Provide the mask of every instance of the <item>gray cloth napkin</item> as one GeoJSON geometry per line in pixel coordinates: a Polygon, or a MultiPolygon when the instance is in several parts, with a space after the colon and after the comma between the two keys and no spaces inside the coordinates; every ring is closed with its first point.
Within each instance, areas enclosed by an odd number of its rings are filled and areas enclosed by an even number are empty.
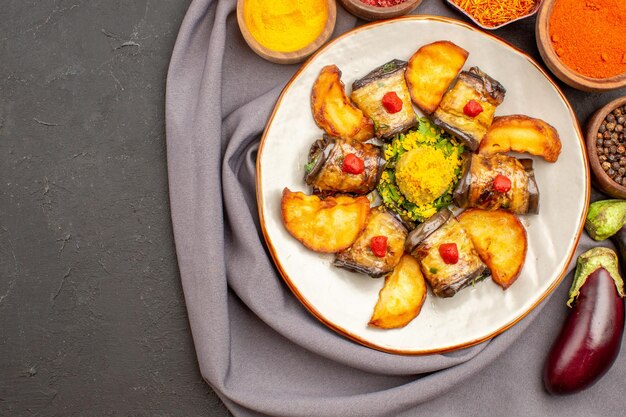
{"type": "MultiPolygon", "coordinates": [[[[537,416],[554,415],[623,416],[626,402],[623,395],[626,354],[622,354],[610,372],[597,385],[580,394],[564,398],[549,397],[542,388],[541,373],[545,357],[566,315],[565,298],[571,277],[567,276],[553,295],[519,323],[493,340],[465,350],[432,356],[401,356],[379,352],[352,342],[324,326],[308,313],[285,285],[267,253],[259,223],[255,195],[255,161],[260,136],[279,93],[298,67],[273,64],[256,56],[244,42],[236,23],[235,0],[196,0],[191,3],[174,48],[167,81],[166,108],[167,150],[172,219],[181,277],[201,374],[233,413],[240,416],[274,415],[281,416],[363,416],[432,415],[451,416],[514,415],[537,416]]],[[[537,58],[532,18],[511,25],[495,33],[537,58]]],[[[619,94],[585,94],[565,88],[582,122],[595,108],[619,94]]],[[[437,0],[426,0],[414,13],[462,17],[437,0]]],[[[361,23],[338,6],[338,17],[334,37],[361,23]]],[[[578,253],[594,244],[584,234],[578,253]]]]}

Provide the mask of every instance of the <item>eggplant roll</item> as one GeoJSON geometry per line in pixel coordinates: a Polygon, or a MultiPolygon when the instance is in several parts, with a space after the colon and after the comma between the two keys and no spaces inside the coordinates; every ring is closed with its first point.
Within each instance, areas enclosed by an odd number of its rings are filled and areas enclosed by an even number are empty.
{"type": "Polygon", "coordinates": [[[490,270],[480,259],[476,250],[466,231],[454,216],[450,210],[444,209],[425,222],[421,224],[408,235],[405,245],[405,250],[415,257],[419,262],[423,275],[430,285],[435,295],[443,298],[452,296],[468,285],[479,281],[490,275],[490,270]],[[439,245],[455,243],[458,251],[458,261],[453,264],[446,263],[439,252],[439,245]]]}
{"type": "Polygon", "coordinates": [[[452,88],[445,93],[439,106],[433,115],[433,122],[451,134],[459,138],[472,151],[476,150],[491,124],[497,107],[504,99],[506,91],[502,85],[475,66],[468,71],[461,72],[452,88]],[[475,116],[468,115],[464,110],[467,104],[473,100],[481,105],[482,111],[475,116]]]}
{"type": "Polygon", "coordinates": [[[305,171],[305,182],[313,188],[314,193],[326,195],[337,193],[347,193],[361,195],[371,192],[376,186],[384,169],[385,161],[381,148],[372,144],[334,138],[325,135],[323,139],[317,141],[311,146],[305,171]],[[343,168],[344,159],[350,153],[362,160],[364,166],[362,172],[357,174],[346,172],[343,168]]]}
{"type": "Polygon", "coordinates": [[[357,107],[373,120],[376,137],[386,140],[417,125],[417,118],[413,108],[409,92],[404,75],[408,63],[400,60],[392,60],[374,70],[361,79],[355,81],[352,86],[351,99],[357,107]],[[383,96],[394,91],[402,103],[401,109],[391,114],[383,105],[383,96]]]}
{"type": "Polygon", "coordinates": [[[407,226],[394,214],[386,209],[380,207],[371,211],[366,228],[351,247],[344,251],[337,253],[334,262],[335,266],[357,272],[366,274],[376,278],[383,276],[393,271],[403,255],[405,242],[408,232],[407,226]],[[370,247],[372,238],[378,236],[387,237],[385,257],[380,257],[375,255],[370,247]]]}
{"type": "Polygon", "coordinates": [[[532,159],[519,159],[501,154],[496,154],[489,156],[484,156],[480,154],[473,154],[464,167],[464,173],[457,187],[453,193],[453,200],[456,205],[462,208],[468,208],[473,207],[488,210],[505,209],[516,214],[537,214],[539,209],[539,192],[534,175],[532,159]],[[494,184],[497,175],[502,175],[508,178],[512,184],[507,192],[499,192],[494,184]]]}

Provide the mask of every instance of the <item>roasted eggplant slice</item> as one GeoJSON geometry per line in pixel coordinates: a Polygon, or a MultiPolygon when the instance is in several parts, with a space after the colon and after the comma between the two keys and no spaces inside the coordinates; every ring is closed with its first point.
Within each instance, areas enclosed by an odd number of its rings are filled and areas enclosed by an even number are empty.
{"type": "Polygon", "coordinates": [[[305,182],[313,188],[314,193],[326,195],[336,193],[346,193],[362,195],[369,193],[376,187],[385,165],[385,160],[382,153],[382,149],[372,144],[345,140],[324,136],[324,138],[315,142],[311,147],[305,171],[305,182]],[[352,171],[344,169],[344,163],[348,155],[353,155],[349,158],[358,158],[363,164],[362,170],[352,171]]]}
{"type": "Polygon", "coordinates": [[[539,191],[536,183],[531,159],[519,159],[501,154],[486,156],[479,154],[473,154],[465,167],[463,176],[453,194],[453,201],[461,208],[473,207],[488,210],[505,209],[516,214],[537,214],[539,207],[539,191]],[[497,183],[501,180],[509,187],[502,187],[497,183]]]}
{"type": "Polygon", "coordinates": [[[439,297],[450,297],[466,286],[479,281],[489,276],[490,272],[487,266],[481,260],[468,234],[451,212],[447,208],[420,225],[409,234],[406,240],[405,250],[416,258],[419,262],[424,276],[429,283],[435,295],[439,297]],[[457,258],[453,264],[442,256],[440,246],[456,244],[457,258]]]}
{"type": "Polygon", "coordinates": [[[492,123],[496,107],[501,104],[504,99],[506,91],[502,85],[475,66],[468,71],[461,72],[455,84],[444,96],[439,106],[433,115],[433,122],[451,134],[455,135],[465,143],[470,150],[475,151],[492,123]]]}
{"type": "Polygon", "coordinates": [[[406,226],[394,213],[380,207],[376,209],[372,209],[365,229],[350,248],[337,254],[334,261],[335,266],[369,275],[376,278],[391,272],[399,262],[404,252],[405,240],[409,231],[406,226]],[[386,248],[380,253],[376,253],[372,245],[373,239],[384,237],[386,248]]]}
{"type": "Polygon", "coordinates": [[[357,107],[373,120],[376,137],[383,139],[388,139],[399,133],[403,132],[416,125],[417,121],[404,75],[408,63],[398,60],[392,60],[374,70],[362,78],[353,83],[351,98],[357,107]],[[389,92],[398,104],[386,107],[383,99],[389,92]]]}

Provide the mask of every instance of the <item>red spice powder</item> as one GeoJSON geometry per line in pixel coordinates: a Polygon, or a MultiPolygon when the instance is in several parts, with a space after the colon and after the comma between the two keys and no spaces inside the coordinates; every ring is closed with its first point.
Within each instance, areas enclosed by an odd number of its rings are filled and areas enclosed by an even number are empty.
{"type": "Polygon", "coordinates": [[[549,24],[549,32],[553,48],[563,64],[582,75],[594,78],[607,78],[626,72],[626,0],[557,0],[554,5],[549,24]]]}
{"type": "Polygon", "coordinates": [[[372,6],[381,7],[389,7],[397,5],[405,2],[407,0],[360,0],[361,2],[372,6]]]}

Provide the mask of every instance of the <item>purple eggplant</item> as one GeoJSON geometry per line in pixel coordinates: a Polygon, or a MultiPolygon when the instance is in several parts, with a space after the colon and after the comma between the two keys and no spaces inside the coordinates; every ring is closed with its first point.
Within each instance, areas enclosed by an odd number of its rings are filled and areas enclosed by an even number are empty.
{"type": "Polygon", "coordinates": [[[558,395],[575,393],[591,386],[607,372],[614,362],[620,350],[624,324],[623,282],[618,270],[617,255],[612,249],[598,247],[583,253],[578,259],[574,280],[569,295],[568,306],[574,305],[568,316],[560,333],[550,351],[544,370],[544,385],[549,393],[558,395]]]}
{"type": "Polygon", "coordinates": [[[617,232],[610,236],[610,240],[614,243],[618,251],[622,275],[626,269],[626,225],[620,228],[617,232]]]}

